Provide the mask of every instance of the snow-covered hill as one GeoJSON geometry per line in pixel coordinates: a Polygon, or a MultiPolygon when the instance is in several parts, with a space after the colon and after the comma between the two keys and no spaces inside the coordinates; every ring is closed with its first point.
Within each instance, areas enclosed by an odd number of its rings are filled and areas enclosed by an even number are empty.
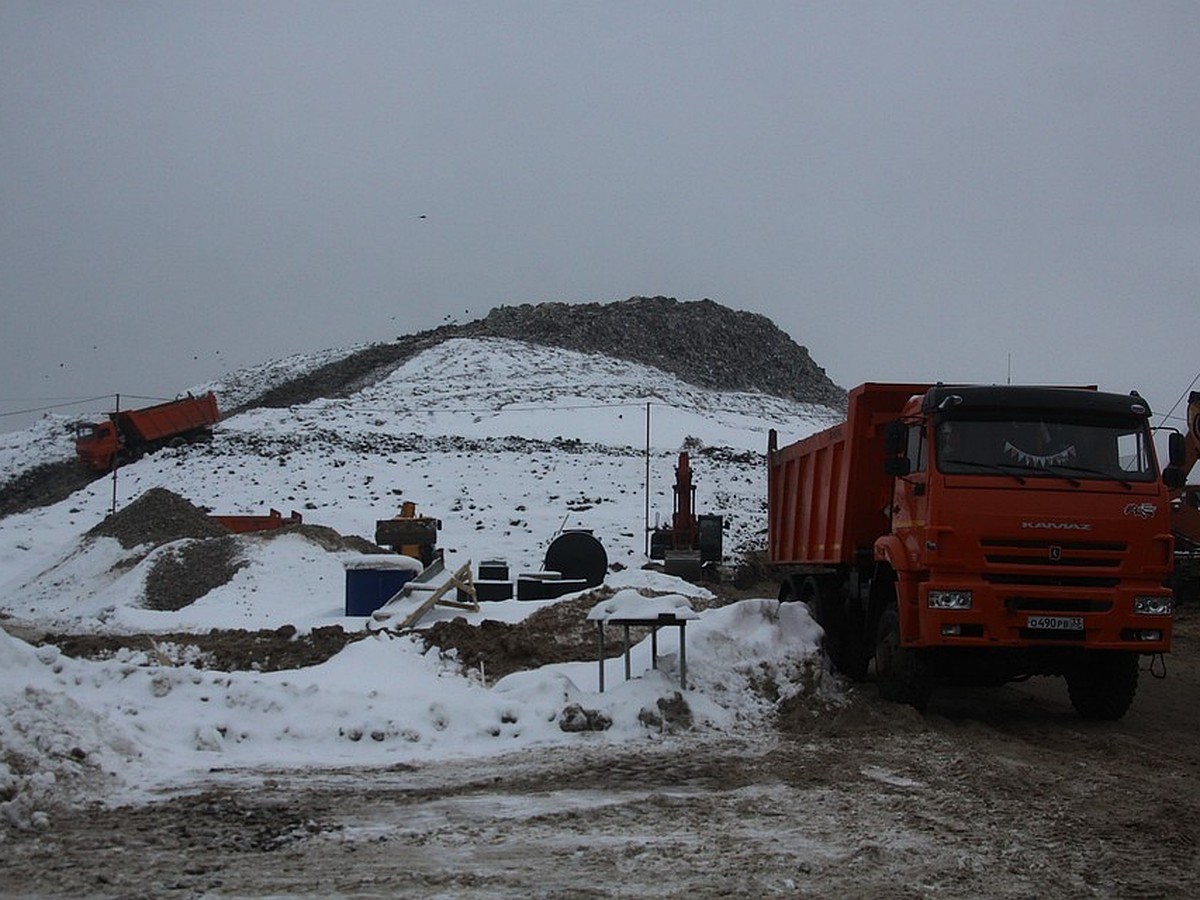
{"type": "MultiPolygon", "coordinates": [[[[699,510],[725,516],[727,553],[753,542],[765,528],[764,448],[769,427],[791,441],[840,418],[833,410],[768,396],[702,390],[655,369],[610,358],[495,339],[449,340],[408,360],[385,379],[349,397],[282,409],[252,409],[221,422],[211,443],[163,451],[120,469],[115,488],[119,508],[158,487],[219,513],[302,512],[305,522],[371,538],[376,520],[395,515],[404,499],[442,521],[440,540],[450,567],[496,558],[507,560],[513,573],[540,570],[547,545],[564,528],[591,529],[612,562],[609,590],[644,590],[700,601],[708,590],[644,570],[648,432],[651,518],[670,517],[675,460],[682,447],[691,451],[699,510]]],[[[288,674],[204,673],[180,660],[136,653],[108,663],[73,660],[0,634],[2,745],[13,760],[48,756],[40,747],[53,737],[57,778],[77,782],[130,765],[153,768],[156,782],[207,767],[214,752],[238,766],[285,760],[387,762],[435,753],[486,752],[569,738],[549,723],[568,700],[602,705],[614,719],[613,739],[643,730],[636,712],[670,686],[669,673],[622,685],[600,697],[594,693],[595,663],[551,666],[486,687],[407,638],[379,637],[352,645],[324,666],[288,674]],[[376,681],[383,674],[406,689],[381,696],[376,681]],[[366,744],[345,738],[365,731],[382,737],[366,744]],[[506,736],[500,744],[480,744],[487,734],[506,736]]],[[[188,538],[155,547],[125,547],[113,538],[88,533],[109,513],[115,484],[107,477],[53,505],[0,518],[0,612],[6,622],[61,631],[166,632],[295,626],[301,633],[330,624],[361,631],[364,620],[344,616],[344,554],[298,536],[240,539],[238,564],[226,581],[176,611],[147,608],[146,582],[157,559],[187,550],[188,538]]],[[[688,697],[697,718],[719,729],[764,708],[762,698],[726,690],[747,665],[777,669],[782,683],[813,649],[817,635],[801,608],[783,614],[771,599],[703,613],[688,650],[697,688],[688,697]]],[[[70,443],[50,426],[37,426],[6,447],[8,472],[70,443]]],[[[13,785],[5,808],[12,820],[28,825],[39,802],[39,783],[0,763],[0,781],[13,785]]],[[[467,619],[517,621],[544,603],[493,602],[467,619]]],[[[247,395],[278,375],[276,370],[240,373],[226,385],[247,395]]],[[[294,359],[285,366],[292,373],[321,361],[294,359]]],[[[673,638],[663,635],[659,652],[670,659],[673,638]]],[[[636,659],[646,669],[649,649],[642,646],[636,659]]],[[[439,610],[429,622],[462,614],[439,610]]]]}
{"type": "MultiPolygon", "coordinates": [[[[681,447],[691,450],[700,510],[725,516],[729,551],[746,545],[764,526],[765,486],[762,453],[771,426],[787,437],[800,437],[838,418],[832,410],[767,396],[706,391],[657,370],[623,361],[501,340],[450,340],[403,364],[387,379],[353,396],[286,409],[255,409],[223,421],[211,443],[161,452],[120,470],[116,485],[118,507],[159,486],[217,513],[246,514],[298,510],[308,522],[371,538],[376,520],[397,514],[402,500],[415,500],[421,513],[442,519],[441,543],[451,565],[487,558],[507,559],[515,571],[538,570],[547,545],[563,527],[591,529],[614,562],[636,567],[644,563],[647,423],[650,437],[650,505],[652,519],[666,519],[672,512],[673,467],[681,447]]],[[[309,626],[336,617],[337,560],[267,560],[281,552],[275,544],[217,595],[174,613],[149,613],[140,607],[139,568],[122,571],[116,588],[94,573],[79,539],[111,511],[114,483],[103,478],[59,504],[0,519],[0,611],[59,629],[96,626],[165,631],[226,625],[233,627],[309,626]],[[283,584],[285,571],[290,602],[281,610],[262,600],[260,582],[283,584]],[[225,608],[240,610],[222,623],[225,608]]],[[[26,459],[43,459],[56,433],[39,426],[29,431],[26,459]]],[[[275,369],[261,375],[239,374],[235,384],[262,384],[275,369]]],[[[12,441],[8,460],[21,459],[20,443],[12,441]]],[[[71,446],[64,429],[59,447],[71,446]]]]}

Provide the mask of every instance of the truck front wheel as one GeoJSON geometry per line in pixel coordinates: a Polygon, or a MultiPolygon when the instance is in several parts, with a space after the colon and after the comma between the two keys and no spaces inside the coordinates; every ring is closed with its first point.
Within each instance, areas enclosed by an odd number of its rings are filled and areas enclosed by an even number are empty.
{"type": "Polygon", "coordinates": [[[881,698],[893,702],[909,704],[918,710],[924,710],[932,694],[933,682],[932,673],[927,656],[919,650],[904,647],[901,642],[898,611],[895,605],[889,605],[882,613],[878,624],[875,655],[877,685],[881,698]]]}
{"type": "Polygon", "coordinates": [[[1080,664],[1067,673],[1066,677],[1069,699],[1080,716],[1088,719],[1114,721],[1120,719],[1130,707],[1137,689],[1138,677],[1138,658],[1136,653],[1115,651],[1095,651],[1088,654],[1080,664]]]}

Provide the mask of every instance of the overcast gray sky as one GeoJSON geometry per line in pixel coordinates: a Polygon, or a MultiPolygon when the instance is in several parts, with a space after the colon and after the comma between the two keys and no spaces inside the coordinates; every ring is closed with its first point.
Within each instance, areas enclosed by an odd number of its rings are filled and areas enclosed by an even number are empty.
{"type": "MultiPolygon", "coordinates": [[[[235,368],[297,352],[386,339],[525,301],[611,301],[639,294],[703,298],[770,316],[844,387],[868,380],[1007,380],[1044,382],[1095,383],[1118,392],[1138,388],[1163,413],[1200,370],[1200,3],[1180,2],[493,2],[0,2],[0,413],[98,394],[166,396],[235,368]]],[[[0,430],[25,421],[0,415],[0,430]]]]}

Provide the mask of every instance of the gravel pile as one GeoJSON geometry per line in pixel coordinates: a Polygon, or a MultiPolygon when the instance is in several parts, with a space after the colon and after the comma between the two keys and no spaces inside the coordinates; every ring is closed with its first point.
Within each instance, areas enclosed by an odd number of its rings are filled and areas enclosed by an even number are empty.
{"type": "Polygon", "coordinates": [[[90,530],[88,536],[104,536],[116,538],[127,549],[148,544],[156,546],[187,538],[199,539],[228,536],[229,532],[225,527],[209,518],[205,512],[177,494],[163,488],[153,488],[90,530]]]}
{"type": "Polygon", "coordinates": [[[229,582],[239,570],[248,564],[242,557],[240,540],[232,535],[227,535],[192,541],[158,558],[147,575],[144,587],[144,607],[160,611],[178,611],[204,596],[210,591],[229,582]]]}

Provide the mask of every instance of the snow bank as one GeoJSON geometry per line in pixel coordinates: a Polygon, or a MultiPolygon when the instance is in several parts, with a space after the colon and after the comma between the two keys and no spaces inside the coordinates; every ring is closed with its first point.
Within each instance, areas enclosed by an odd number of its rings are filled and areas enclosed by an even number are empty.
{"type": "Polygon", "coordinates": [[[119,774],[140,756],[134,734],[110,721],[106,711],[76,700],[72,672],[87,667],[65,659],[55,647],[33,648],[0,629],[0,823],[21,828],[45,828],[51,823],[48,810],[57,804],[105,794],[122,783],[119,774]]]}
{"type": "Polygon", "coordinates": [[[306,669],[266,673],[205,671],[191,666],[163,667],[148,653],[126,651],[114,660],[102,662],[69,659],[50,647],[36,649],[0,631],[0,742],[6,762],[0,768],[0,813],[9,824],[25,828],[49,825],[53,801],[100,795],[134,800],[152,791],[193,784],[213,768],[244,770],[312,765],[369,767],[439,758],[491,756],[525,748],[588,741],[616,743],[659,738],[672,727],[655,713],[673,703],[685,713],[689,727],[716,730],[762,726],[778,698],[806,689],[819,666],[818,629],[801,606],[750,600],[698,614],[687,628],[690,690],[679,691],[677,639],[659,633],[657,669],[653,669],[648,638],[632,649],[635,679],[623,682],[623,661],[608,660],[610,691],[597,693],[598,663],[557,664],[511,675],[491,687],[415,637],[380,633],[350,645],[326,663],[306,669]],[[611,724],[607,731],[582,734],[564,731],[559,719],[569,705],[601,712],[611,724]]]}

